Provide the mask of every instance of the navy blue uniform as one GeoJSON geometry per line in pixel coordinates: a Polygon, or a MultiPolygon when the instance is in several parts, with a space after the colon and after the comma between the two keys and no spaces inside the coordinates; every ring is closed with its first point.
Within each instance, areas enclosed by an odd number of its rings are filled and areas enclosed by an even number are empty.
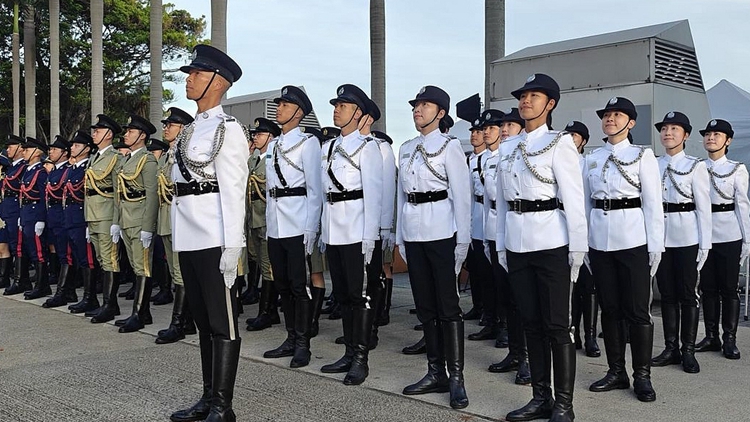
{"type": "Polygon", "coordinates": [[[47,229],[39,236],[35,233],[36,222],[46,222],[46,191],[47,173],[41,163],[37,163],[28,167],[22,178],[20,220],[22,232],[21,241],[18,245],[17,250],[18,256],[26,256],[33,262],[46,262],[47,253],[46,248],[47,242],[45,241],[47,229]]]}
{"type": "Polygon", "coordinates": [[[16,254],[19,240],[18,221],[20,214],[19,196],[23,175],[26,169],[26,161],[21,159],[7,169],[5,177],[2,182],[2,195],[3,199],[0,205],[0,216],[6,224],[4,228],[0,230],[0,243],[8,243],[10,246],[11,253],[16,254]]]}
{"type": "Polygon", "coordinates": [[[67,162],[60,165],[56,165],[48,174],[46,188],[47,222],[46,226],[47,244],[54,246],[60,265],[67,265],[67,259],[66,254],[67,250],[67,233],[65,227],[65,219],[62,202],[63,198],[63,192],[65,185],[65,180],[71,167],[67,162]]]}
{"type": "Polygon", "coordinates": [[[66,245],[65,250],[58,250],[58,255],[64,251],[68,265],[75,266],[79,268],[94,268],[94,256],[92,246],[86,239],[86,229],[87,225],[85,220],[83,203],[85,195],[84,188],[84,179],[86,168],[86,160],[75,165],[69,167],[64,183],[63,202],[64,221],[66,245]]]}

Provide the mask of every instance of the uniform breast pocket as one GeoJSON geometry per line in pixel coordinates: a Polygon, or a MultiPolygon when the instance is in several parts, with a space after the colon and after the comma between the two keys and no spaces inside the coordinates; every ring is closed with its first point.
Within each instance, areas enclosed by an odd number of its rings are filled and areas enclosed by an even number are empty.
{"type": "Polygon", "coordinates": [[[543,182],[538,178],[540,177],[548,179],[553,179],[553,173],[551,168],[531,162],[531,168],[524,165],[521,169],[520,176],[524,187],[535,188],[542,186],[543,182]]]}
{"type": "Polygon", "coordinates": [[[212,142],[209,138],[208,142],[201,139],[196,142],[191,142],[189,148],[189,157],[193,159],[200,160],[206,160],[210,157],[211,151],[212,142]]]}
{"type": "Polygon", "coordinates": [[[423,163],[419,166],[419,170],[418,172],[420,179],[427,181],[434,181],[427,186],[433,186],[435,182],[439,182],[443,178],[447,177],[444,163],[440,162],[432,162],[428,165],[427,163],[423,163]]]}

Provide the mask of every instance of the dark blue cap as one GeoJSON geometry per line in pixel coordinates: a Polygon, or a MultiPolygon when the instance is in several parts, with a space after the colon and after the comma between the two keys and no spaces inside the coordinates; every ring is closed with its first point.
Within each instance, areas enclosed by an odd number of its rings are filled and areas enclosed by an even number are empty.
{"type": "Polygon", "coordinates": [[[97,122],[91,126],[91,129],[102,128],[110,129],[113,133],[113,135],[119,134],[123,130],[118,123],[108,116],[104,114],[97,114],[97,122]]]}
{"type": "Polygon", "coordinates": [[[449,129],[453,127],[455,122],[454,121],[450,115],[446,114],[445,115],[439,122],[439,129],[441,133],[447,133],[449,129]]]}
{"type": "Polygon", "coordinates": [[[168,108],[164,119],[160,121],[164,124],[175,123],[185,125],[192,123],[195,119],[189,114],[180,108],[174,107],[168,108]]]}
{"type": "Polygon", "coordinates": [[[6,143],[6,145],[23,145],[25,141],[22,137],[12,134],[10,134],[6,143]]]}
{"type": "Polygon", "coordinates": [[[156,133],[156,129],[150,121],[136,114],[130,114],[127,123],[122,127],[125,129],[135,129],[144,132],[149,136],[156,133]]]}
{"type": "Polygon", "coordinates": [[[477,131],[475,130],[482,131],[483,129],[483,120],[481,116],[478,116],[471,122],[470,131],[477,131]]]}
{"type": "Polygon", "coordinates": [[[666,114],[662,122],[659,122],[654,125],[657,131],[661,131],[662,126],[666,124],[672,124],[681,126],[688,134],[692,132],[692,127],[690,123],[689,118],[684,114],[680,112],[676,111],[671,111],[666,114]]]}
{"type": "Polygon", "coordinates": [[[47,153],[49,149],[49,146],[44,142],[35,138],[30,137],[26,137],[26,140],[23,146],[24,149],[35,148],[47,153]]]}
{"type": "Polygon", "coordinates": [[[545,93],[549,98],[553,99],[557,102],[559,102],[560,96],[560,88],[556,81],[548,75],[540,73],[535,73],[527,78],[526,83],[520,88],[511,92],[512,96],[519,100],[522,93],[529,91],[540,91],[545,93]]]}
{"type": "Polygon", "coordinates": [[[302,133],[306,133],[311,134],[317,138],[321,143],[322,145],[323,141],[322,140],[324,136],[323,135],[321,130],[317,128],[310,126],[301,126],[299,128],[302,133]]]}
{"type": "Polygon", "coordinates": [[[188,73],[194,69],[202,71],[214,72],[221,76],[232,84],[241,78],[242,71],[238,64],[225,53],[218,49],[208,45],[201,44],[195,46],[193,50],[190,64],[180,67],[181,72],[188,73]]]}
{"type": "Polygon", "coordinates": [[[516,123],[523,127],[525,126],[525,121],[520,115],[518,108],[514,107],[509,110],[505,112],[505,114],[501,120],[501,123],[511,122],[516,123]]]}
{"type": "Polygon", "coordinates": [[[337,87],[337,97],[329,101],[330,105],[335,105],[341,102],[355,104],[365,113],[367,112],[367,105],[369,98],[360,88],[352,84],[345,84],[337,87]]]}
{"type": "Polygon", "coordinates": [[[433,103],[437,105],[448,112],[450,108],[450,96],[443,90],[435,86],[429,85],[422,87],[414,99],[409,101],[409,103],[412,107],[416,106],[417,102],[424,101],[433,103]]]}
{"type": "Polygon", "coordinates": [[[568,123],[565,128],[566,132],[576,133],[580,135],[585,141],[589,141],[589,131],[586,125],[582,122],[573,120],[568,123]]]}
{"type": "Polygon", "coordinates": [[[637,113],[635,105],[628,99],[623,97],[612,97],[607,103],[604,108],[596,111],[596,112],[600,119],[603,119],[604,113],[610,111],[619,111],[624,113],[629,116],[630,119],[635,121],[637,118],[637,113]]]}
{"type": "Polygon", "coordinates": [[[282,88],[280,97],[274,98],[273,102],[278,104],[282,101],[293,103],[300,107],[304,115],[309,114],[312,110],[312,104],[305,92],[296,86],[288,85],[282,88]]]}
{"type": "Polygon", "coordinates": [[[82,130],[78,130],[75,135],[70,142],[71,142],[71,144],[75,143],[84,144],[89,146],[93,146],[93,140],[90,134],[89,133],[82,130]]]}
{"type": "Polygon", "coordinates": [[[371,117],[372,117],[373,121],[378,121],[381,117],[381,112],[379,108],[375,102],[371,99],[368,98],[367,105],[367,109],[366,113],[371,117]]]}
{"type": "Polygon", "coordinates": [[[377,138],[385,141],[389,144],[393,144],[393,140],[385,133],[381,131],[372,131],[371,134],[375,137],[377,138]]]}
{"type": "Polygon", "coordinates": [[[705,136],[706,133],[711,132],[721,132],[726,134],[728,138],[733,138],[734,134],[733,128],[729,122],[725,120],[721,119],[712,119],[707,125],[705,130],[699,130],[701,136],[705,136]]]}
{"type": "Polygon", "coordinates": [[[70,149],[71,143],[66,139],[60,135],[56,135],[54,140],[50,147],[58,148],[67,151],[71,150],[70,149]]]}
{"type": "Polygon", "coordinates": [[[161,140],[155,138],[151,138],[147,146],[147,150],[150,151],[157,151],[155,150],[167,151],[169,148],[169,144],[161,140]]]}
{"type": "Polygon", "coordinates": [[[481,113],[482,121],[482,127],[491,126],[500,126],[502,123],[502,118],[504,117],[505,113],[499,110],[495,109],[488,109],[481,113]]]}
{"type": "Polygon", "coordinates": [[[281,130],[276,123],[270,120],[265,118],[259,117],[254,120],[253,127],[249,128],[249,133],[270,133],[273,137],[277,137],[281,134],[281,130]]]}
{"type": "Polygon", "coordinates": [[[323,127],[321,130],[321,136],[320,138],[322,142],[338,137],[340,135],[341,131],[339,128],[335,127],[323,127]]]}

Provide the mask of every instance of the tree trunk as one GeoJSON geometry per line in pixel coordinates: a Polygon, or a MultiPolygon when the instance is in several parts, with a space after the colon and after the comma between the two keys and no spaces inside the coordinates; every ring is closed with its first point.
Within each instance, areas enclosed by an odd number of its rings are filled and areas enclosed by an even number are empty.
{"type": "Polygon", "coordinates": [[[227,37],[226,33],[227,19],[227,0],[211,0],[211,45],[216,48],[224,52],[227,52],[227,37]]]}
{"type": "Polygon", "coordinates": [[[26,6],[24,21],[24,40],[23,44],[24,50],[24,75],[25,97],[25,136],[30,137],[36,137],[36,106],[35,97],[36,75],[36,49],[35,26],[35,8],[31,5],[26,6]]]}
{"type": "Polygon", "coordinates": [[[103,78],[103,38],[102,34],[104,13],[102,0],[90,0],[91,18],[91,27],[92,51],[91,56],[92,60],[91,91],[91,115],[92,123],[96,121],[96,115],[104,113],[103,78]]]}
{"type": "Polygon", "coordinates": [[[49,0],[50,26],[50,86],[51,90],[50,97],[50,126],[49,139],[54,140],[55,136],[60,134],[60,105],[59,88],[60,80],[59,74],[60,70],[59,61],[60,48],[59,50],[60,38],[59,24],[60,18],[60,0],[49,0]]]}
{"type": "Polygon", "coordinates": [[[371,92],[373,101],[377,104],[381,112],[381,119],[373,125],[373,129],[385,132],[386,128],[386,94],[385,41],[385,7],[384,0],[370,0],[370,44],[371,66],[371,92]]]}
{"type": "Polygon", "coordinates": [[[14,15],[12,41],[12,76],[13,98],[13,112],[12,133],[17,136],[20,135],[20,38],[18,22],[19,22],[19,7],[18,0],[14,1],[14,15]]]}
{"type": "Polygon", "coordinates": [[[483,99],[485,108],[489,108],[494,94],[490,79],[490,68],[492,62],[505,56],[505,0],[485,0],[485,94],[483,99]]]}
{"type": "MultiPolygon", "coordinates": [[[[163,117],[162,102],[163,98],[162,75],[162,41],[163,19],[163,9],[161,0],[151,0],[150,9],[150,41],[149,45],[150,51],[150,89],[149,112],[149,119],[154,126],[158,128],[161,124],[160,121],[163,117]]],[[[161,131],[157,130],[155,137],[161,140],[161,131]]]]}

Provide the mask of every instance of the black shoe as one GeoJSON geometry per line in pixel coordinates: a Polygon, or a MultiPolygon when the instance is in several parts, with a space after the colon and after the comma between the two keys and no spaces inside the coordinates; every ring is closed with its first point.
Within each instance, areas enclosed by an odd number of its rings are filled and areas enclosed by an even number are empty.
{"type": "Polygon", "coordinates": [[[491,324],[493,325],[488,325],[482,328],[479,332],[468,335],[468,340],[473,341],[480,341],[485,340],[496,339],[498,332],[497,328],[497,324],[491,324]]]}
{"type": "Polygon", "coordinates": [[[345,340],[344,336],[340,336],[336,338],[334,342],[336,344],[342,345],[345,344],[345,340]]]}
{"type": "Polygon", "coordinates": [[[416,324],[413,328],[413,330],[418,331],[423,331],[423,324],[419,323],[421,324],[416,324]]]}
{"type": "Polygon", "coordinates": [[[587,335],[584,343],[584,347],[586,356],[591,357],[601,357],[601,352],[596,339],[596,336],[589,336],[587,335]]]}
{"type": "Polygon", "coordinates": [[[353,351],[347,351],[347,353],[334,363],[321,366],[321,372],[326,373],[346,373],[351,369],[353,351]]]}
{"type": "Polygon", "coordinates": [[[402,353],[408,355],[414,355],[426,353],[425,338],[424,335],[418,342],[413,345],[402,348],[402,353]]]}
{"type": "Polygon", "coordinates": [[[718,351],[722,351],[722,344],[720,340],[716,337],[711,337],[708,335],[696,345],[696,352],[718,351]]]}
{"type": "Polygon", "coordinates": [[[519,362],[516,355],[510,353],[500,362],[489,365],[488,371],[494,373],[504,373],[513,371],[518,369],[519,365],[519,362]]]}
{"type": "Polygon", "coordinates": [[[633,383],[634,391],[638,400],[644,402],[652,402],[656,400],[656,394],[652,386],[650,378],[644,378],[642,379],[634,379],[633,383]]]}
{"type": "Polygon", "coordinates": [[[514,382],[515,384],[520,385],[527,385],[531,384],[531,376],[529,364],[527,358],[520,361],[514,382]]]}
{"type": "Polygon", "coordinates": [[[294,355],[294,334],[289,334],[288,336],[280,346],[274,349],[265,352],[263,355],[264,358],[275,358],[290,357],[294,355]]]}
{"type": "Polygon", "coordinates": [[[481,318],[483,312],[482,308],[472,307],[472,309],[467,312],[464,316],[464,320],[477,320],[481,318]]]}
{"type": "Polygon", "coordinates": [[[155,306],[165,305],[174,302],[174,297],[171,289],[168,285],[162,289],[154,296],[150,299],[152,304],[155,306]]]}
{"type": "Polygon", "coordinates": [[[273,317],[268,314],[264,313],[259,316],[255,318],[249,319],[252,322],[248,322],[246,329],[248,331],[261,331],[265,329],[270,328],[273,324],[273,317]]]}
{"type": "Polygon", "coordinates": [[[170,417],[171,422],[188,422],[203,421],[208,417],[211,406],[211,397],[204,396],[195,404],[192,407],[174,412],[170,417]]]}
{"type": "Polygon", "coordinates": [[[619,389],[630,389],[630,383],[628,375],[624,372],[620,373],[615,373],[608,371],[604,377],[590,385],[589,390],[593,392],[604,392],[619,389]]]}
{"type": "Polygon", "coordinates": [[[678,365],[682,363],[682,357],[679,349],[670,349],[668,348],[663,350],[660,354],[655,357],[651,359],[651,367],[662,367],[672,365],[678,365]]]}
{"type": "Polygon", "coordinates": [[[508,421],[528,421],[538,419],[549,419],[551,416],[554,403],[551,397],[547,397],[545,398],[534,398],[527,404],[521,408],[508,413],[505,418],[508,421]]]}

